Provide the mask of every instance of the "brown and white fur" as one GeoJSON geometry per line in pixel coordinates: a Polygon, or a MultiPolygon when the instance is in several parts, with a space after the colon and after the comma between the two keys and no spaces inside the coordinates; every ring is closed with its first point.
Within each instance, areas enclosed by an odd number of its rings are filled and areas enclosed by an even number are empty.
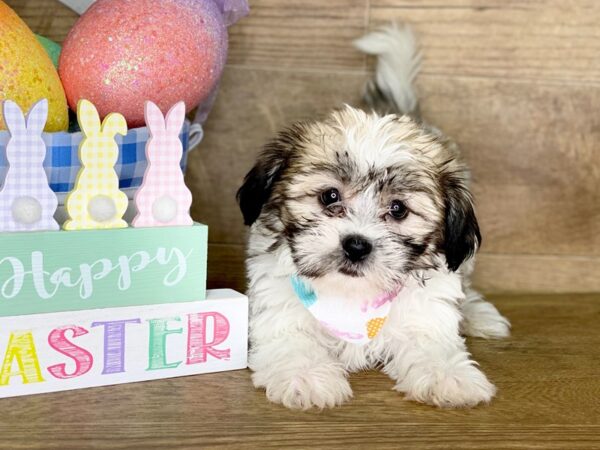
{"type": "Polygon", "coordinates": [[[388,115],[346,107],[320,120],[298,123],[285,130],[267,145],[237,194],[246,224],[250,226],[247,266],[251,315],[250,328],[250,361],[255,387],[264,388],[269,399],[291,408],[330,407],[345,402],[353,395],[347,377],[350,372],[379,367],[395,381],[395,389],[410,399],[442,407],[467,407],[490,401],[496,390],[469,355],[462,335],[496,338],[508,336],[510,324],[494,307],[469,287],[468,278],[481,239],[468,185],[469,171],[459,158],[458,147],[439,131],[417,119],[418,104],[412,82],[418,70],[419,58],[412,32],[405,26],[391,26],[357,40],[358,49],[377,56],[376,76],[367,86],[366,100],[370,107],[388,115]],[[328,334],[296,297],[289,279],[294,273],[309,279],[319,292],[344,293],[350,302],[404,286],[393,303],[385,326],[376,338],[364,346],[351,345],[328,334]],[[349,236],[358,237],[371,250],[356,261],[350,260],[344,243],[349,236]]]}

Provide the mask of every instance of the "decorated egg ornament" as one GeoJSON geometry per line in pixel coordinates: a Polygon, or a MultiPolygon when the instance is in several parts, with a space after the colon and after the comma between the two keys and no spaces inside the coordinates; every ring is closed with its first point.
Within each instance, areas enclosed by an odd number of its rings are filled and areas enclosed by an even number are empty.
{"type": "MultiPolygon", "coordinates": [[[[68,126],[68,110],[64,92],[57,72],[50,58],[31,30],[27,26],[10,7],[0,0],[0,100],[10,100],[16,103],[22,110],[26,111],[40,100],[46,98],[48,102],[48,119],[45,127],[45,131],[57,131],[66,130],[68,126]]],[[[0,129],[5,129],[5,124],[0,111],[0,129]]]]}
{"type": "Polygon", "coordinates": [[[189,111],[208,97],[217,84],[226,59],[227,47],[227,28],[223,11],[217,1],[209,0],[98,0],[82,15],[65,40],[59,62],[59,71],[70,107],[74,109],[80,99],[85,98],[95,103],[101,118],[113,111],[123,114],[130,127],[142,126],[144,122],[144,101],[151,100],[163,111],[179,101],[184,101],[189,111]]]}

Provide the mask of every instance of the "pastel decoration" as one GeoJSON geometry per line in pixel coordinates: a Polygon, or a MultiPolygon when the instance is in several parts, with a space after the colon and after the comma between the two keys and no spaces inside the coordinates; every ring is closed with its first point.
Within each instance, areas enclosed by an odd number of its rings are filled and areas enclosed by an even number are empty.
{"type": "MultiPolygon", "coordinates": [[[[50,58],[34,34],[29,28],[7,4],[0,0],[0,100],[8,99],[14,101],[24,110],[30,109],[33,104],[43,98],[47,98],[49,113],[45,127],[45,131],[59,131],[66,130],[68,126],[68,109],[65,94],[57,72],[50,58]]],[[[4,121],[0,118],[0,128],[4,127],[4,121]]]]}
{"type": "Polygon", "coordinates": [[[379,332],[383,326],[386,320],[386,317],[378,317],[369,320],[366,325],[367,331],[367,336],[371,339],[375,337],[379,332]]]}
{"type": "Polygon", "coordinates": [[[61,50],[61,45],[43,36],[36,34],[36,38],[42,46],[50,58],[55,68],[58,68],[58,63],[61,50]]]}
{"type": "Polygon", "coordinates": [[[308,308],[314,304],[317,300],[316,295],[308,283],[306,283],[298,277],[292,277],[291,281],[294,289],[298,297],[304,306],[308,308]]]}
{"type": "Polygon", "coordinates": [[[302,304],[329,334],[352,344],[365,345],[378,336],[385,324],[393,302],[401,292],[402,286],[388,292],[384,292],[374,298],[360,299],[350,299],[340,295],[327,295],[318,293],[308,281],[298,276],[291,276],[291,282],[293,290],[302,304]]]}
{"type": "Polygon", "coordinates": [[[145,109],[145,118],[151,136],[146,145],[146,156],[148,164],[142,183],[134,198],[138,213],[131,223],[133,227],[180,226],[190,226],[194,223],[189,212],[192,200],[192,196],[184,181],[184,177],[180,165],[183,149],[179,134],[185,119],[185,105],[182,101],[174,105],[164,117],[158,106],[151,102],[146,102],[145,109]]]}
{"type": "Polygon", "coordinates": [[[117,307],[200,301],[206,299],[206,280],[208,237],[208,226],[197,223],[190,227],[166,227],[109,229],[63,232],[0,233],[0,317],[14,316],[117,307]]]}
{"type": "Polygon", "coordinates": [[[49,186],[47,176],[43,167],[43,163],[46,153],[46,146],[42,138],[42,132],[48,115],[48,102],[44,98],[33,105],[26,118],[17,104],[9,100],[4,101],[2,110],[5,123],[10,135],[6,148],[6,155],[9,167],[0,194],[0,231],[25,231],[58,230],[59,226],[54,217],[58,202],[56,196],[49,186]]]}
{"type": "MultiPolygon", "coordinates": [[[[228,289],[208,290],[206,299],[175,303],[171,302],[148,305],[113,307],[7,317],[0,317],[0,398],[160,379],[247,368],[248,342],[248,297],[228,289]]],[[[53,233],[57,235],[77,233],[53,233]]]]}
{"type": "Polygon", "coordinates": [[[130,128],[144,125],[144,102],[152,99],[163,111],[182,99],[189,111],[207,99],[216,86],[221,75],[227,55],[227,21],[230,11],[224,4],[241,2],[228,0],[98,0],[89,7],[72,28],[64,42],[59,64],[59,69],[70,107],[74,109],[79,99],[86,98],[93,100],[102,118],[110,112],[121,112],[125,117],[130,128]]]}
{"type": "Polygon", "coordinates": [[[78,121],[84,135],[79,147],[79,156],[82,166],[78,174],[74,189],[68,195],[66,201],[66,210],[69,217],[63,226],[65,230],[98,229],[121,228],[127,227],[127,223],[122,218],[128,206],[128,200],[126,194],[119,190],[119,179],[114,169],[118,156],[119,148],[114,138],[116,134],[126,135],[127,127],[124,117],[117,113],[109,114],[101,124],[99,115],[93,104],[86,100],[81,100],[78,105],[78,121]]]}

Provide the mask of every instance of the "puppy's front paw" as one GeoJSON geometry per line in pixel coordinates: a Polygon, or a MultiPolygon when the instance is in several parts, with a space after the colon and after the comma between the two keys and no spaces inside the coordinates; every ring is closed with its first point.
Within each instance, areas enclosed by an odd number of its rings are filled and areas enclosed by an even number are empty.
{"type": "Polygon", "coordinates": [[[340,405],[352,397],[352,391],[344,372],[341,368],[333,364],[323,364],[310,368],[302,368],[262,371],[254,372],[253,379],[255,386],[265,388],[267,397],[271,402],[280,403],[289,408],[306,410],[312,407],[322,408],[340,405]]]}
{"type": "Polygon", "coordinates": [[[495,386],[489,382],[484,374],[469,361],[465,361],[453,367],[436,370],[432,370],[427,373],[409,373],[408,377],[396,384],[395,389],[405,393],[407,399],[421,402],[444,408],[472,407],[481,403],[488,403],[494,396],[496,392],[495,386]]]}
{"type": "Polygon", "coordinates": [[[510,336],[510,322],[498,312],[498,311],[491,303],[484,301],[466,303],[462,308],[463,320],[461,326],[461,330],[464,335],[475,337],[480,337],[488,339],[501,339],[510,336]]]}

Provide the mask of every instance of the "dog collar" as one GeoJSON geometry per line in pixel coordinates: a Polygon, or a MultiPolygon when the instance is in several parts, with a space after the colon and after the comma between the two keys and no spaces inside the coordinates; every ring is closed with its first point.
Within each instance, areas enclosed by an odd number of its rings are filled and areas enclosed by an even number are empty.
{"type": "Polygon", "coordinates": [[[402,288],[401,286],[390,292],[385,292],[372,299],[367,299],[360,302],[349,302],[347,298],[341,296],[321,295],[317,296],[315,289],[305,280],[295,275],[291,277],[291,283],[296,295],[305,308],[309,311],[330,334],[351,343],[363,345],[369,342],[376,337],[384,325],[390,310],[392,303],[402,288]]]}

